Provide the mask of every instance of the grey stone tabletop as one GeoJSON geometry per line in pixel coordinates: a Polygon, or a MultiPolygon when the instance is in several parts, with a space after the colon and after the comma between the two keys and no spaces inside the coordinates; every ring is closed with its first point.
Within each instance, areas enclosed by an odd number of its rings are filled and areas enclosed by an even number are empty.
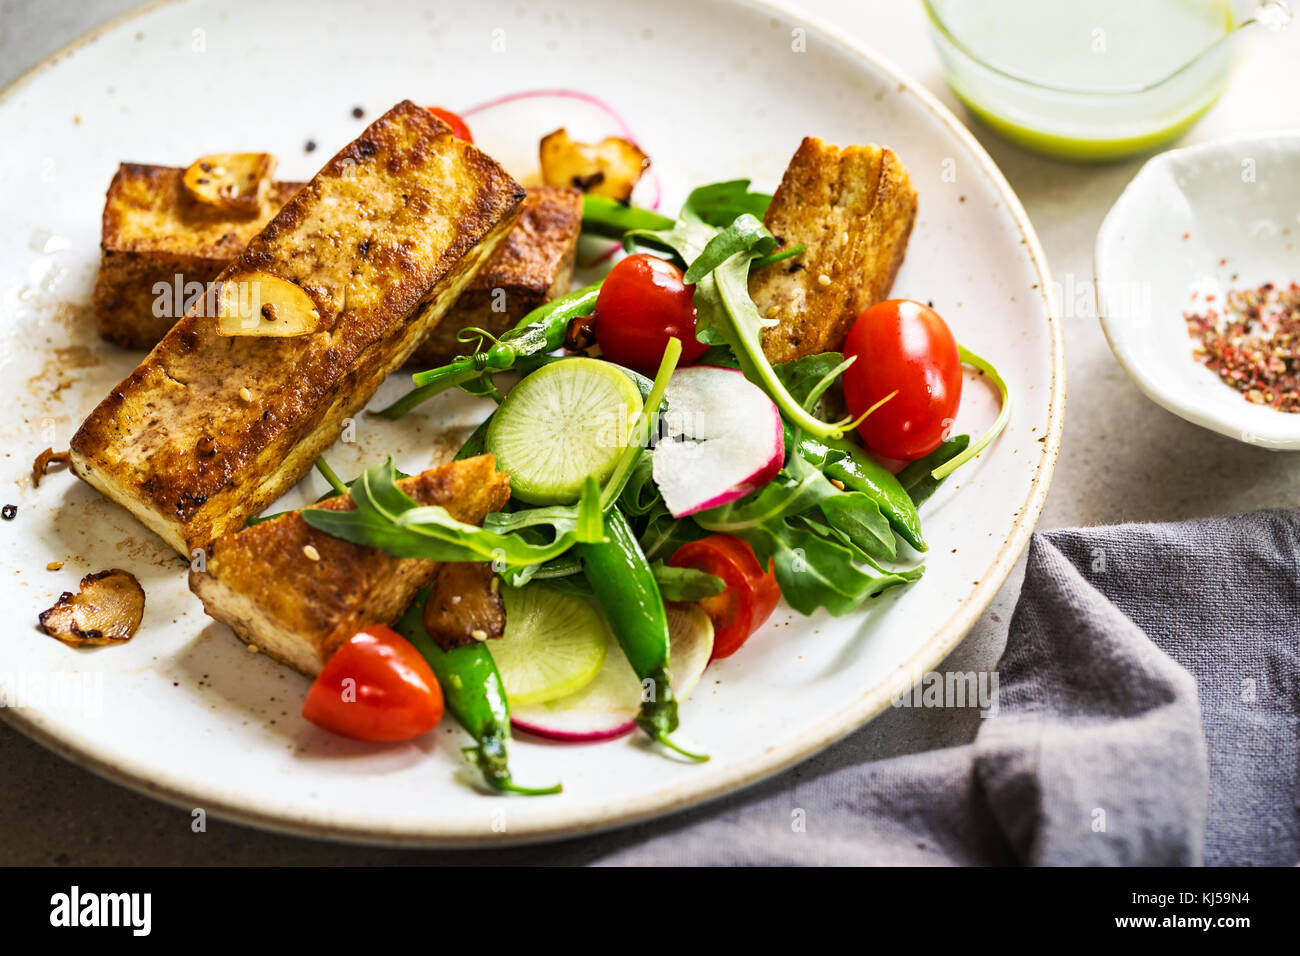
{"type": "MultiPolygon", "coordinates": [[[[804,0],[800,7],[879,51],[965,119],[1019,194],[1048,255],[1065,324],[1068,402],[1063,448],[1039,527],[1172,520],[1300,504],[1300,458],[1249,446],[1193,426],[1155,405],[1140,393],[1111,355],[1096,318],[1092,257],[1095,234],[1106,212],[1141,165],[1140,159],[1099,166],[1067,164],[1029,154],[997,138],[964,112],[942,80],[921,4],[882,0],[804,0]]],[[[745,793],[664,821],[558,844],[491,851],[419,851],[339,845],[268,833],[212,820],[202,835],[191,832],[189,812],[153,801],[81,770],[0,724],[0,764],[4,769],[4,799],[0,801],[0,864],[185,865],[588,862],[688,820],[746,801],[745,793]]],[[[1300,28],[1280,35],[1260,34],[1225,96],[1181,142],[1200,142],[1239,132],[1300,127],[1300,28]]],[[[4,85],[59,47],[138,4],[133,0],[0,0],[0,85],[4,85]]],[[[902,708],[889,710],[857,733],[790,772],[806,779],[847,764],[964,743],[975,735],[976,710],[902,708]]],[[[990,670],[998,661],[1022,576],[1018,568],[981,620],[940,669],[962,671],[990,670]]]]}

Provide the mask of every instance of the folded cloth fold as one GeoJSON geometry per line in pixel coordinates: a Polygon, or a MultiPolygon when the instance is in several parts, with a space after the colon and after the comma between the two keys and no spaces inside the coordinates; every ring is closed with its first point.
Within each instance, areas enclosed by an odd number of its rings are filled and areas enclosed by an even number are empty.
{"type": "Polygon", "coordinates": [[[1300,595],[1300,514],[1262,512],[1181,523],[1050,531],[1034,535],[999,674],[996,714],[981,721],[974,741],[967,745],[846,766],[811,777],[798,768],[732,801],[633,831],[585,840],[582,857],[608,864],[801,864],[1290,865],[1300,862],[1300,595]]]}

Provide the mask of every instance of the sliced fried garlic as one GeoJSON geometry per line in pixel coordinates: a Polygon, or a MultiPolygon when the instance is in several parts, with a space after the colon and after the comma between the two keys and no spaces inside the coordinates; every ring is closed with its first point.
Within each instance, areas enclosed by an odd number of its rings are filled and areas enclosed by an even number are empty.
{"type": "Polygon", "coordinates": [[[235,153],[204,156],[188,167],[183,176],[185,190],[197,201],[210,206],[251,215],[259,211],[271,182],[276,164],[275,156],[265,153],[235,153]]]}
{"type": "Polygon", "coordinates": [[[251,272],[230,277],[222,282],[217,291],[218,335],[225,336],[288,337],[309,334],[320,326],[322,318],[314,302],[301,287],[285,279],[264,272],[251,272]]]}
{"type": "Polygon", "coordinates": [[[46,633],[72,646],[92,646],[126,642],[133,636],[141,623],[145,601],[145,594],[137,579],[129,572],[117,568],[84,576],[78,593],[64,592],[54,606],[39,614],[40,625],[46,633]]]}
{"type": "Polygon", "coordinates": [[[649,158],[633,143],[619,137],[609,137],[594,145],[574,141],[562,127],[544,137],[540,144],[540,160],[543,179],[546,185],[554,187],[572,187],[593,195],[600,195],[622,201],[629,199],[635,185],[650,164],[649,158]]]}

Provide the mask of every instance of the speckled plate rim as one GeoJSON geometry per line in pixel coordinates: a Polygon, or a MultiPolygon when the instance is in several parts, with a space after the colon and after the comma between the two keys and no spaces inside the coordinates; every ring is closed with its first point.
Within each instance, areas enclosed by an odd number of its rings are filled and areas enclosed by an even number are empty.
{"type": "MultiPolygon", "coordinates": [[[[52,732],[40,715],[0,707],[0,718],[35,741],[86,770],[136,791],[183,808],[201,806],[216,817],[268,830],[337,841],[418,848],[488,848],[567,839],[630,825],[722,797],[774,775],[811,756],[863,726],[911,686],[915,674],[931,670],[955,648],[998,593],[1027,544],[1044,504],[1060,449],[1066,400],[1063,325],[1056,305],[1047,258],[1023,206],[996,164],[968,129],[931,92],[907,78],[889,62],[819,18],[772,0],[709,0],[771,16],[794,19],[849,56],[888,76],[938,119],[961,144],[995,188],[1015,222],[1038,277],[1038,288],[1046,310],[1052,347],[1050,394],[1046,432],[1030,490],[1006,539],[987,570],[947,621],[880,685],[862,696],[857,702],[799,735],[767,749],[761,760],[695,785],[677,785],[597,810],[562,810],[487,840],[478,829],[438,827],[423,831],[406,828],[360,827],[334,818],[330,812],[310,812],[292,816],[258,807],[236,792],[189,786],[185,781],[157,775],[133,763],[107,759],[92,746],[52,732]]],[[[111,20],[52,53],[0,91],[2,103],[68,55],[141,16],[178,0],[154,0],[111,20]]]]}
{"type": "MultiPolygon", "coordinates": [[[[1186,160],[1252,143],[1289,141],[1296,156],[1300,158],[1300,130],[1282,129],[1235,134],[1210,141],[1164,151],[1148,159],[1125,187],[1107,213],[1098,230],[1093,253],[1094,264],[1093,271],[1099,321],[1104,335],[1114,357],[1140,391],[1159,406],[1189,422],[1230,438],[1276,451],[1300,451],[1300,424],[1279,417],[1276,430],[1254,424],[1247,426],[1226,410],[1220,411],[1180,399],[1176,390],[1144,371],[1134,359],[1126,339],[1112,321],[1108,285],[1101,266],[1104,247],[1111,241],[1124,206],[1161,168],[1181,159],[1186,160]]],[[[1249,408],[1242,402],[1242,410],[1249,408]]],[[[1189,373],[1195,366],[1189,364],[1189,373]]]]}

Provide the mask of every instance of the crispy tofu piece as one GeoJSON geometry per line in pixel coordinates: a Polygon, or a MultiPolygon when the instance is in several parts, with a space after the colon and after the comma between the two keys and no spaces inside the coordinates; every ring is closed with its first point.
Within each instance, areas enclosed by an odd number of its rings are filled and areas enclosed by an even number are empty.
{"type": "Polygon", "coordinates": [[[91,300],[101,337],[129,348],[153,348],[181,316],[178,304],[192,298],[246,247],[303,184],[294,182],[274,182],[255,215],[241,215],[193,200],[183,185],[184,169],[128,163],[120,166],[109,187],[102,218],[101,263],[91,300]]]}
{"type": "MultiPolygon", "coordinates": [[[[304,184],[291,182],[272,183],[264,207],[255,217],[231,217],[189,198],[182,184],[184,168],[123,164],[110,185],[104,210],[100,265],[92,300],[100,334],[105,339],[128,348],[153,348],[177,320],[170,305],[197,296],[304,184]]],[[[412,364],[427,367],[443,364],[467,349],[455,339],[461,329],[473,325],[499,335],[533,309],[569,289],[583,213],[580,192],[543,186],[528,189],[519,221],[411,359],[412,364]]]]}
{"type": "Polygon", "coordinates": [[[773,364],[841,348],[853,321],[862,310],[886,298],[903,259],[917,210],[917,194],[898,156],[886,147],[868,146],[836,147],[813,137],[805,138],[789,164],[764,220],[785,249],[803,243],[807,250],[800,256],[757,271],[750,277],[750,293],[761,315],[779,323],[763,331],[763,349],[773,364]]]}
{"type": "MultiPolygon", "coordinates": [[[[430,560],[393,558],[379,550],[345,541],[313,528],[295,511],[219,537],[208,546],[204,570],[190,570],[189,584],[210,616],[230,626],[241,640],[305,674],[314,676],[337,648],[365,625],[391,623],[405,611],[419,589],[432,581],[440,565],[430,560]]],[[[449,463],[398,482],[398,486],[421,505],[441,505],[459,521],[478,525],[487,514],[501,509],[509,497],[509,478],[496,470],[494,457],[487,455],[449,463]]],[[[354,508],[350,497],[336,497],[311,507],[337,510],[354,508]]]]}
{"type": "Polygon", "coordinates": [[[568,291],[572,277],[582,217],[582,196],[577,190],[543,187],[528,188],[519,221],[453,307],[412,356],[412,364],[427,368],[441,365],[469,349],[456,339],[462,328],[477,327],[497,335],[511,327],[533,309],[568,291]]]}
{"type": "Polygon", "coordinates": [[[74,471],[186,555],[259,512],[296,483],[389,374],[407,359],[515,224],[524,191],[493,159],[453,136],[446,124],[408,100],[387,112],[325,166],[218,277],[227,282],[253,272],[275,275],[304,289],[323,316],[320,330],[298,337],[220,337],[208,294],[186,314],[137,368],[90,415],[70,443],[74,471]]]}

